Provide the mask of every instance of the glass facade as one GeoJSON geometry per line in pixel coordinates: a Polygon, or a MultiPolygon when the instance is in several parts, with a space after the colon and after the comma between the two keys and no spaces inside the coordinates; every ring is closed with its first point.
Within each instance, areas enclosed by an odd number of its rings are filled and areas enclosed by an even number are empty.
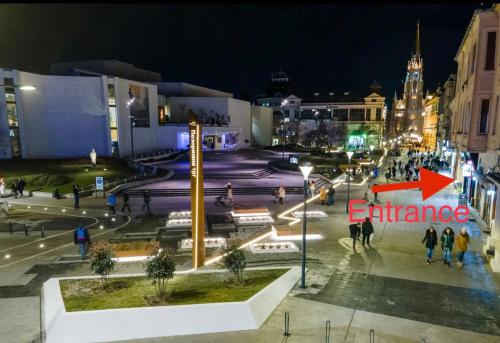
{"type": "Polygon", "coordinates": [[[110,130],[111,144],[112,156],[119,156],[118,135],[117,117],[116,106],[116,102],[115,89],[114,84],[108,84],[108,102],[109,114],[110,130]]]}
{"type": "Polygon", "coordinates": [[[7,108],[7,112],[9,127],[9,131],[10,141],[12,152],[12,156],[15,158],[21,158],[21,145],[18,119],[16,99],[14,85],[12,77],[4,79],[5,89],[5,95],[7,108]]]}

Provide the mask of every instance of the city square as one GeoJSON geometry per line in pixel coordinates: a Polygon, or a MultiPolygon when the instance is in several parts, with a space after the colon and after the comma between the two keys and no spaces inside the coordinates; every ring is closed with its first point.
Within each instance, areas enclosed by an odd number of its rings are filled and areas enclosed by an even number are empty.
{"type": "MultiPolygon", "coordinates": [[[[340,4],[236,4],[135,4],[48,4],[26,5],[0,4],[0,16],[14,26],[33,20],[31,27],[16,33],[18,39],[35,35],[37,24],[43,34],[54,34],[54,40],[36,44],[52,48],[46,55],[26,56],[15,50],[0,54],[0,342],[432,342],[500,342],[500,224],[496,222],[500,156],[496,134],[500,86],[497,77],[500,7],[496,4],[407,4],[398,9],[396,5],[340,4]],[[311,48],[330,39],[334,43],[312,61],[310,54],[281,43],[266,50],[259,44],[262,34],[276,40],[288,29],[287,44],[297,40],[311,48]],[[323,19],[301,30],[290,23],[313,14],[323,19]],[[361,56],[376,44],[385,48],[383,56],[361,56]],[[77,47],[74,39],[93,32],[98,37],[77,47]],[[260,58],[250,57],[243,46],[261,46],[260,58]],[[271,14],[278,10],[289,22],[271,24],[271,14]],[[368,29],[378,15],[388,19],[372,32],[368,29]],[[131,14],[139,25],[122,37],[116,30],[129,30],[131,14]],[[158,21],[166,10],[172,20],[163,28],[158,21]],[[234,42],[220,56],[220,39],[234,42]],[[391,43],[370,40],[381,31],[391,43]],[[71,32],[55,31],[53,25],[67,25],[71,32]],[[263,27],[252,26],[258,13],[263,27]],[[333,27],[326,20],[330,15],[338,21],[333,27]],[[359,27],[344,20],[357,17],[359,27]],[[122,42],[134,45],[118,52],[122,42]],[[190,43],[199,40],[194,56],[190,43]],[[197,66],[202,48],[206,53],[197,66]]],[[[0,33],[10,28],[0,20],[0,33]]]]}

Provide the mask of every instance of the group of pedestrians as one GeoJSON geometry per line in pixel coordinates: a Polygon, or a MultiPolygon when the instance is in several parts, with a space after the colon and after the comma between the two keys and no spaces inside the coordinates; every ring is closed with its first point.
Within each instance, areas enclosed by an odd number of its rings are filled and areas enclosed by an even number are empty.
{"type": "Polygon", "coordinates": [[[362,224],[358,223],[353,223],[349,225],[349,235],[352,240],[353,251],[356,252],[356,241],[361,241],[364,248],[365,242],[371,249],[370,241],[373,239],[374,229],[369,217],[366,217],[364,222],[362,224]],[[362,233],[362,241],[359,239],[362,233]]]}
{"type": "MultiPolygon", "coordinates": [[[[462,228],[460,233],[456,238],[453,230],[449,226],[443,230],[440,238],[441,244],[441,248],[443,252],[443,263],[451,267],[451,257],[454,246],[456,246],[457,254],[457,264],[461,269],[464,265],[464,256],[468,246],[469,240],[470,239],[468,234],[466,228],[462,228]]],[[[425,235],[422,241],[427,250],[427,265],[432,263],[433,252],[438,243],[438,239],[437,232],[432,225],[426,231],[425,235]]]]}
{"type": "Polygon", "coordinates": [[[332,206],[334,205],[335,201],[335,188],[331,185],[328,190],[324,186],[320,188],[320,193],[319,197],[321,205],[332,206]]]}
{"type": "MultiPolygon", "coordinates": [[[[148,213],[151,213],[150,207],[151,197],[149,190],[144,190],[143,195],[143,203],[142,210],[148,213]]],[[[109,207],[109,211],[114,215],[117,213],[115,208],[117,201],[115,193],[109,193],[107,200],[107,206],[109,207]]],[[[130,197],[129,192],[125,191],[122,196],[123,204],[121,210],[124,214],[126,209],[130,215],[131,211],[130,202],[130,197]]]]}
{"type": "Polygon", "coordinates": [[[17,200],[18,196],[18,195],[22,198],[24,195],[24,189],[26,185],[26,183],[23,178],[19,177],[18,177],[16,181],[12,183],[11,189],[13,194],[17,200]]]}

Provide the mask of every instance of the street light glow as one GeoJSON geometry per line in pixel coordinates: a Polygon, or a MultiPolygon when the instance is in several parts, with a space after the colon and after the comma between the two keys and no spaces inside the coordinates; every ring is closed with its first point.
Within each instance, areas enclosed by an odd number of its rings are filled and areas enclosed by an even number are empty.
{"type": "Polygon", "coordinates": [[[22,90],[28,91],[32,91],[36,90],[36,87],[32,85],[22,85],[24,86],[20,86],[19,89],[22,90]]]}
{"type": "Polygon", "coordinates": [[[310,162],[306,162],[299,167],[304,177],[304,180],[307,180],[310,174],[314,167],[313,166],[310,162]]]}

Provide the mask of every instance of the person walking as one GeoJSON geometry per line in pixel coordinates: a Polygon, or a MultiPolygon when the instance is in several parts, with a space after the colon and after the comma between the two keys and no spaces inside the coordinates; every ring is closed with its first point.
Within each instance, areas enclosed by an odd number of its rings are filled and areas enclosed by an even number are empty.
{"type": "Polygon", "coordinates": [[[451,228],[447,227],[443,232],[441,236],[441,245],[443,252],[443,263],[449,265],[447,266],[451,267],[451,252],[453,247],[454,239],[453,235],[451,231],[451,228]]]}
{"type": "Polygon", "coordinates": [[[353,241],[353,250],[356,251],[356,246],[355,248],[356,241],[358,238],[360,230],[361,232],[360,224],[358,223],[354,223],[349,225],[349,234],[353,241]]]}
{"type": "Polygon", "coordinates": [[[280,205],[284,205],[285,195],[285,188],[282,186],[281,186],[278,191],[279,201],[280,205]]]}
{"type": "Polygon", "coordinates": [[[79,185],[73,185],[72,192],[73,192],[74,202],[74,209],[76,209],[80,208],[79,206],[80,194],[80,190],[78,186],[79,185]]]}
{"type": "Polygon", "coordinates": [[[17,200],[18,196],[18,191],[16,183],[17,182],[13,182],[11,186],[11,192],[17,200]]]}
{"type": "Polygon", "coordinates": [[[233,200],[233,191],[231,183],[229,182],[226,187],[226,194],[228,203],[232,205],[234,203],[233,200]]]}
{"type": "Polygon", "coordinates": [[[314,197],[315,193],[315,187],[316,189],[315,181],[311,181],[310,188],[309,186],[311,197],[314,197]]]}
{"type": "Polygon", "coordinates": [[[24,188],[26,184],[24,180],[22,178],[18,177],[18,179],[16,183],[16,186],[19,191],[20,196],[22,199],[23,195],[24,188]]]}
{"type": "Polygon", "coordinates": [[[363,247],[365,243],[365,238],[369,247],[371,247],[370,244],[370,236],[374,231],[372,223],[370,222],[370,218],[366,216],[365,220],[366,221],[362,223],[362,235],[363,233],[362,242],[363,247]]]}
{"type": "Polygon", "coordinates": [[[392,177],[395,178],[396,178],[396,166],[393,166],[391,169],[392,173],[392,177]]]}
{"type": "Polygon", "coordinates": [[[434,227],[430,226],[430,228],[426,230],[425,236],[423,240],[422,241],[423,244],[424,242],[427,250],[427,263],[430,264],[432,263],[432,259],[433,251],[435,247],[437,244],[437,233],[434,227]]]}
{"type": "Polygon", "coordinates": [[[150,212],[150,194],[148,190],[145,190],[143,194],[144,203],[142,208],[143,212],[146,208],[148,213],[150,212]]]}
{"type": "Polygon", "coordinates": [[[335,188],[331,187],[329,190],[328,195],[327,206],[333,206],[335,201],[335,188]]]}
{"type": "Polygon", "coordinates": [[[326,190],[324,186],[323,185],[320,189],[320,194],[319,198],[321,203],[321,205],[325,205],[326,204],[327,196],[326,190]]]}
{"type": "MultiPolygon", "coordinates": [[[[377,201],[378,200],[377,195],[378,197],[378,192],[373,192],[374,194],[374,201],[377,201]]],[[[372,185],[375,186],[377,186],[377,184],[372,185]]]]}
{"type": "Polygon", "coordinates": [[[4,198],[5,196],[5,182],[3,178],[1,178],[0,181],[0,198],[4,198]]]}
{"type": "Polygon", "coordinates": [[[116,201],[116,195],[114,193],[110,193],[107,200],[107,205],[109,206],[109,210],[113,212],[112,213],[114,216],[116,213],[115,209],[116,201]]]}
{"type": "Polygon", "coordinates": [[[467,232],[465,227],[463,228],[462,228],[460,233],[455,239],[456,246],[457,248],[458,254],[457,259],[458,257],[457,265],[458,267],[463,268],[464,264],[464,262],[463,264],[465,252],[467,251],[467,248],[469,240],[469,236],[467,232]]]}
{"type": "Polygon", "coordinates": [[[81,260],[85,260],[87,252],[88,244],[89,246],[91,242],[90,240],[90,236],[88,230],[80,223],[74,232],[74,244],[78,245],[81,258],[81,260]]]}
{"type": "Polygon", "coordinates": [[[129,196],[128,192],[125,191],[123,194],[123,205],[121,209],[121,212],[124,213],[125,207],[126,209],[127,207],[129,215],[131,213],[131,209],[129,203],[129,196]]]}

